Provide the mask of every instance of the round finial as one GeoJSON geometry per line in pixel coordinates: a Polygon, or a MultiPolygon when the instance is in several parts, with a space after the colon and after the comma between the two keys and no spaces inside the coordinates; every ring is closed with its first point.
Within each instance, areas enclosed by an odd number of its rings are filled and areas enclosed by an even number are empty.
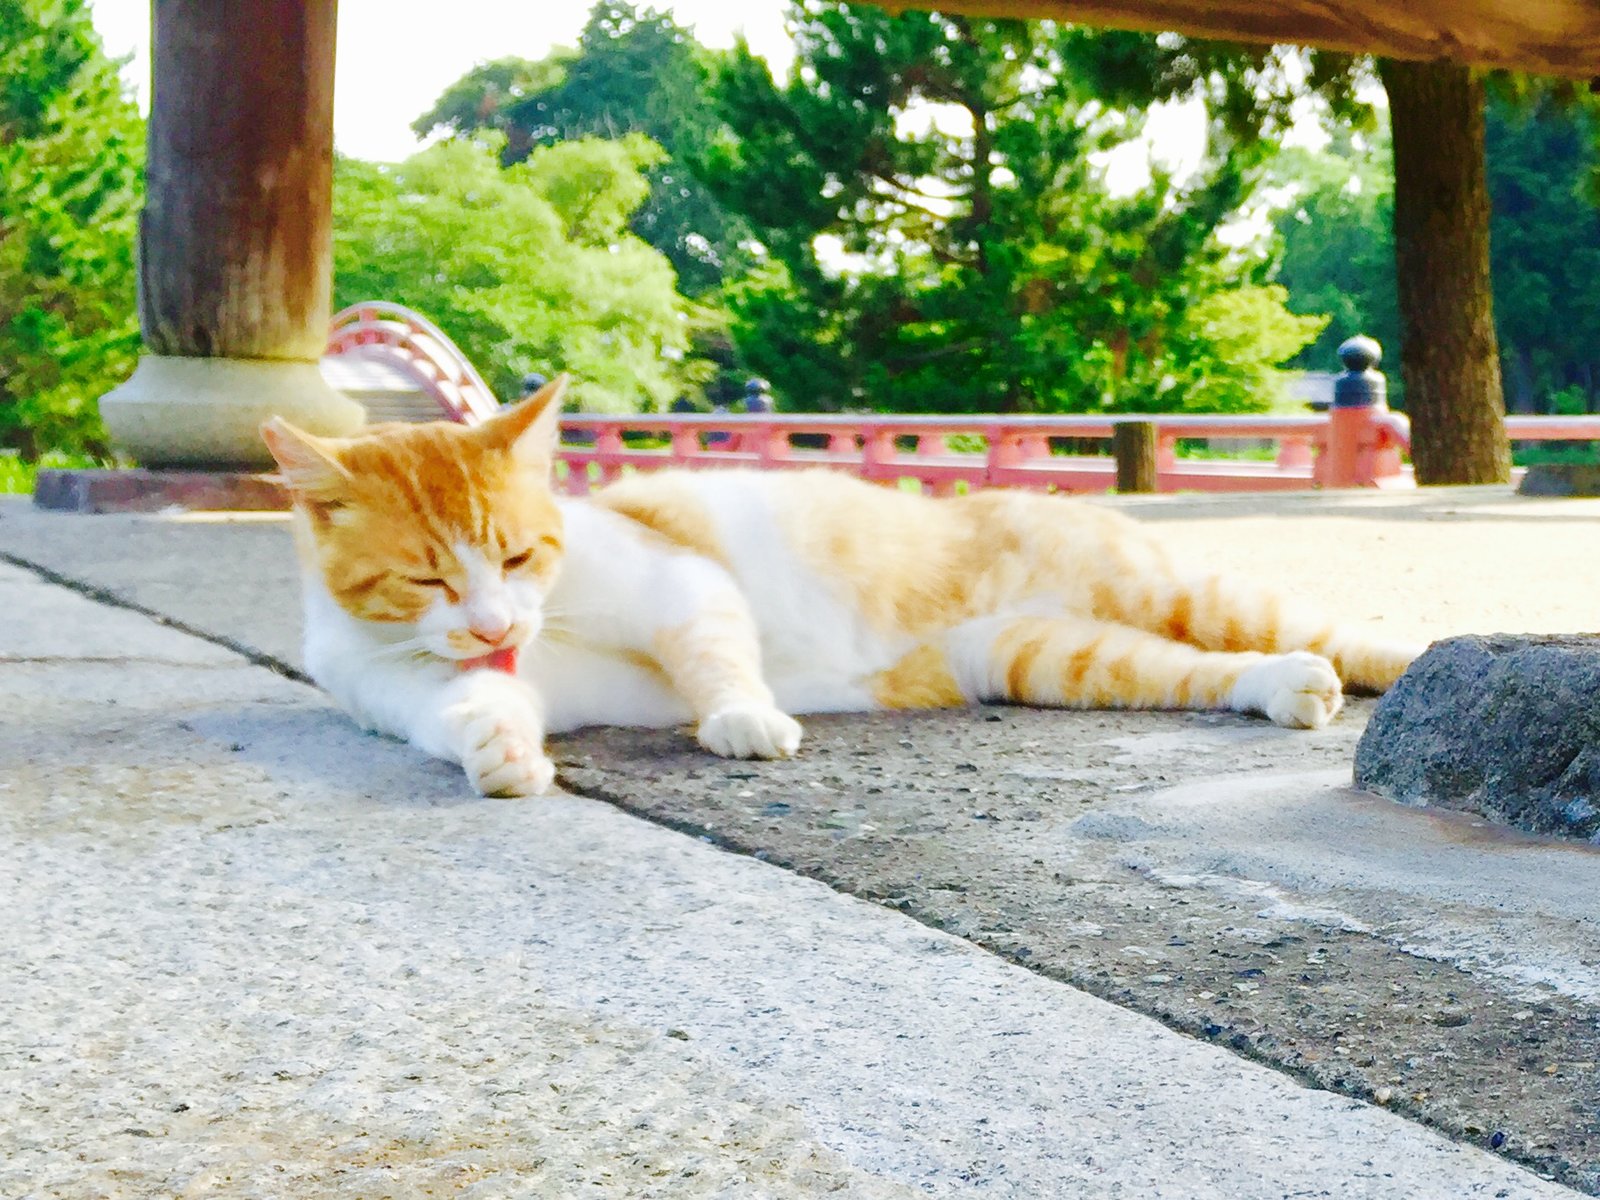
{"type": "Polygon", "coordinates": [[[1347,369],[1335,378],[1333,405],[1335,409],[1363,407],[1382,407],[1386,405],[1386,379],[1375,367],[1381,356],[1381,347],[1377,341],[1367,336],[1354,336],[1339,346],[1338,355],[1347,369]]]}
{"type": "Polygon", "coordinates": [[[746,413],[768,413],[773,411],[774,405],[768,382],[761,377],[750,377],[744,386],[744,404],[746,413]]]}
{"type": "Polygon", "coordinates": [[[1343,342],[1338,349],[1338,357],[1347,370],[1358,373],[1374,368],[1382,358],[1382,346],[1373,338],[1362,335],[1357,335],[1343,342]]]}

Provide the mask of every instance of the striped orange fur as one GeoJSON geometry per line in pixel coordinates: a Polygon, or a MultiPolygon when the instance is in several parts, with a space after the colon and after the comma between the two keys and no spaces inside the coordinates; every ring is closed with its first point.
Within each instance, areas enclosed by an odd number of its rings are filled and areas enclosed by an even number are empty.
{"type": "MultiPolygon", "coordinates": [[[[1181,563],[1151,531],[1112,509],[1053,497],[998,491],[937,500],[825,472],[670,472],[626,478],[586,500],[557,499],[549,487],[559,387],[478,426],[392,426],[340,441],[312,438],[276,421],[264,431],[292,489],[308,589],[308,661],[314,642],[353,712],[465,762],[476,784],[508,777],[491,714],[472,727],[483,744],[463,748],[451,715],[410,728],[397,701],[378,695],[361,674],[416,631],[416,671],[478,660],[489,649],[525,645],[516,703],[538,714],[539,731],[593,722],[663,725],[692,720],[703,745],[720,754],[770,757],[794,752],[801,732],[788,712],[944,707],[991,700],[1051,706],[1228,709],[1261,713],[1285,725],[1319,727],[1338,711],[1342,683],[1380,691],[1395,681],[1418,650],[1330,620],[1272,590],[1181,563]]],[[[504,682],[463,687],[490,711],[510,703],[504,682]]],[[[534,738],[523,714],[518,745],[534,738]]]]}

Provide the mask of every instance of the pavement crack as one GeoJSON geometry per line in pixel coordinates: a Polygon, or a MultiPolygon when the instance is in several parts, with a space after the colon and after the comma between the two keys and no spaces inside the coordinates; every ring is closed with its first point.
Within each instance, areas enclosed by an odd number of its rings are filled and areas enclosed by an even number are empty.
{"type": "MultiPolygon", "coordinates": [[[[316,686],[311,677],[289,663],[236,639],[215,633],[176,619],[115,592],[63,574],[42,564],[6,551],[0,551],[0,560],[29,572],[49,583],[68,589],[97,603],[137,613],[159,624],[238,654],[250,662],[296,682],[316,686]]],[[[82,662],[90,660],[75,659],[70,661],[82,662]]]]}
{"type": "Polygon", "coordinates": [[[129,655],[22,655],[0,654],[0,665],[89,666],[101,665],[114,666],[137,664],[192,670],[223,670],[234,669],[238,664],[211,662],[200,662],[151,656],[129,655]]]}

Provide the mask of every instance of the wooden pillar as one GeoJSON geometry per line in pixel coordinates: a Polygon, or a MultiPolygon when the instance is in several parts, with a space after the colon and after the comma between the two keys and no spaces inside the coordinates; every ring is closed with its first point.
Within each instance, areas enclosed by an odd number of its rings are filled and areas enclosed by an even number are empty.
{"type": "Polygon", "coordinates": [[[317,364],[326,343],[331,291],[332,109],[336,0],[154,0],[152,104],[148,132],[147,197],[140,230],[139,310],[147,354],[129,381],[102,400],[103,415],[119,446],[147,465],[265,466],[270,462],[257,432],[261,420],[278,413],[304,428],[330,434],[350,432],[364,421],[364,411],[323,382],[317,364]]]}
{"type": "Polygon", "coordinates": [[[1158,443],[1157,427],[1153,422],[1118,420],[1113,427],[1113,452],[1116,468],[1117,490],[1122,493],[1149,493],[1157,491],[1158,477],[1157,451],[1158,443]]]}

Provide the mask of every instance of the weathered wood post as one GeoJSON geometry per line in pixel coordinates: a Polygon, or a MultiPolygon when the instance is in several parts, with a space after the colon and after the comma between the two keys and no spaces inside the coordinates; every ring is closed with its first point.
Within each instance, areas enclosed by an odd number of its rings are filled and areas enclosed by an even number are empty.
{"type": "Polygon", "coordinates": [[[254,467],[271,464],[257,430],[263,418],[279,413],[303,428],[331,435],[351,431],[364,421],[363,409],[324,382],[317,364],[327,340],[330,314],[332,130],[336,0],[153,0],[153,91],[148,133],[147,197],[140,230],[139,313],[147,353],[130,379],[101,400],[103,416],[119,447],[147,465],[254,467]]]}
{"type": "Polygon", "coordinates": [[[1158,439],[1157,428],[1154,422],[1118,420],[1113,426],[1112,446],[1116,469],[1117,492],[1122,493],[1149,493],[1157,491],[1158,464],[1157,459],[1158,439]]]}

